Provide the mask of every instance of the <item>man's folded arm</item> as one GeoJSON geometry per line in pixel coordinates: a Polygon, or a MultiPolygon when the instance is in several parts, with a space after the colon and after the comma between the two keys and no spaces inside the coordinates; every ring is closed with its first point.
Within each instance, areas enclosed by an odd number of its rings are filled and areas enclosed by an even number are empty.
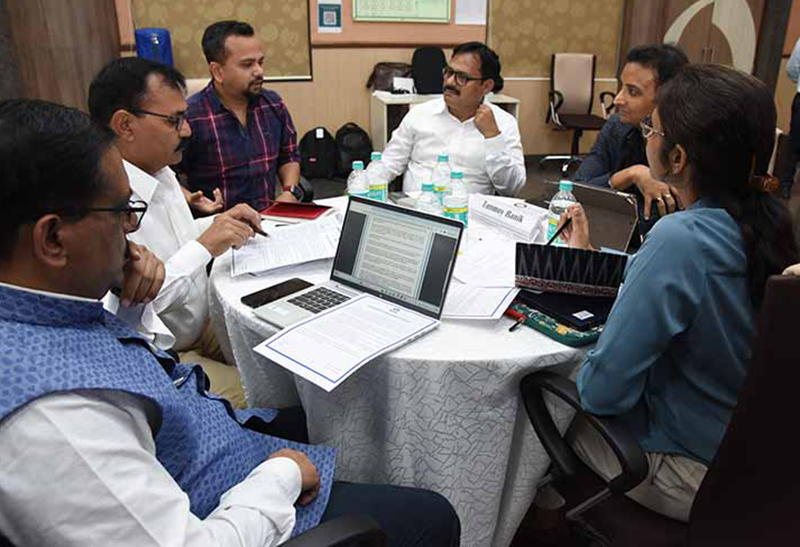
{"type": "Polygon", "coordinates": [[[289,538],[295,522],[294,503],[301,490],[301,475],[297,464],[287,458],[277,458],[263,462],[244,480],[223,495],[217,508],[203,521],[190,512],[189,499],[156,458],[154,441],[150,423],[157,414],[154,404],[138,396],[118,391],[82,391],[49,395],[26,405],[0,423],[0,441],[6,453],[0,463],[0,530],[15,545],[47,545],[80,546],[100,544],[124,546],[168,546],[197,545],[249,547],[275,545],[289,538]]]}
{"type": "Polygon", "coordinates": [[[500,128],[501,134],[485,140],[486,158],[486,168],[490,179],[498,194],[509,196],[515,196],[526,183],[526,171],[520,133],[516,121],[500,128]]]}

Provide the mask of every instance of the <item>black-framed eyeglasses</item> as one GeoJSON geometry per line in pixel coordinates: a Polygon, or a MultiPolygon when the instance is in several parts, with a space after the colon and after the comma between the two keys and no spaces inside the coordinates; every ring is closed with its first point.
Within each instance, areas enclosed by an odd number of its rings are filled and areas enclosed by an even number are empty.
{"type": "Polygon", "coordinates": [[[81,211],[86,213],[99,212],[113,212],[125,215],[123,222],[128,233],[138,230],[140,226],[143,218],[148,209],[148,205],[145,201],[137,200],[130,200],[127,205],[123,206],[105,207],[98,207],[86,208],[81,211]]]}
{"type": "Polygon", "coordinates": [[[652,126],[652,118],[649,116],[640,122],[640,128],[642,135],[644,139],[648,139],[655,134],[659,135],[663,138],[666,137],[665,133],[657,130],[652,126]]]}
{"type": "Polygon", "coordinates": [[[467,85],[470,81],[483,81],[490,78],[478,77],[473,77],[463,72],[454,70],[449,66],[445,66],[442,70],[442,75],[445,80],[451,77],[454,77],[456,83],[459,87],[463,87],[467,85]]]}
{"type": "Polygon", "coordinates": [[[174,127],[176,131],[180,132],[181,129],[188,116],[186,112],[179,115],[167,115],[145,110],[140,109],[136,109],[131,111],[131,113],[136,114],[140,114],[154,116],[159,117],[165,119],[174,127]]]}

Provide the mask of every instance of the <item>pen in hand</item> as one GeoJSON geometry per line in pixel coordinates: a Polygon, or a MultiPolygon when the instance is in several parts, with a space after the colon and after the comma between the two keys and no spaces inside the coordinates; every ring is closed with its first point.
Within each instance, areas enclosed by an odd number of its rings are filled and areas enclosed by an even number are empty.
{"type": "Polygon", "coordinates": [[[560,235],[568,225],[569,226],[573,218],[569,217],[556,231],[550,238],[546,243],[545,246],[552,244],[560,235]]]}
{"type": "Polygon", "coordinates": [[[254,231],[257,234],[268,238],[270,234],[266,233],[262,228],[253,223],[249,223],[248,221],[248,223],[254,231]]]}

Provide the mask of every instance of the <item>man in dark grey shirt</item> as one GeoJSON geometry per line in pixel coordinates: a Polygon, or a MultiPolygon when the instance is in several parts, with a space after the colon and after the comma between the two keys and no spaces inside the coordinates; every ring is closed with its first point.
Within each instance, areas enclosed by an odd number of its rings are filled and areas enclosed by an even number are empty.
{"type": "MultiPolygon", "coordinates": [[[[574,181],[633,193],[638,197],[640,219],[649,220],[652,202],[657,205],[659,217],[671,213],[681,207],[676,192],[668,185],[653,178],[650,173],[645,150],[645,143],[640,130],[640,123],[649,124],[649,118],[656,106],[655,102],[658,86],[666,82],[683,66],[689,62],[686,56],[677,46],[666,44],[655,44],[636,47],[629,52],[620,77],[623,86],[613,101],[617,111],[605,124],[589,155],[585,158],[575,176],[574,181]]],[[[644,235],[652,222],[640,226],[640,235],[644,235]]]]}

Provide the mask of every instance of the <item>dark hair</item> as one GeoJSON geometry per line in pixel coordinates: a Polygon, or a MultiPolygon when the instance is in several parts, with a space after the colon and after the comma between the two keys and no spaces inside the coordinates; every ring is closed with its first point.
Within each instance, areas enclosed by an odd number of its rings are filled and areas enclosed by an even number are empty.
{"type": "Polygon", "coordinates": [[[476,54],[481,64],[481,77],[493,80],[494,86],[492,91],[496,93],[502,90],[504,86],[504,80],[500,74],[501,70],[501,65],[499,57],[494,51],[484,44],[480,42],[467,42],[454,48],[452,56],[468,53],[476,54]]]}
{"type": "Polygon", "coordinates": [[[662,161],[666,162],[668,153],[679,143],[686,151],[692,172],[692,184],[701,198],[710,198],[724,208],[738,224],[744,240],[748,263],[748,280],[751,298],[756,308],[760,307],[768,276],[782,273],[784,268],[798,261],[798,247],[793,235],[792,222],[788,209],[774,197],[754,185],[754,175],[766,175],[775,140],[776,112],[772,93],[759,79],[723,65],[686,65],[658,91],[657,108],[665,136],[661,154],[662,161]]]}
{"type": "Polygon", "coordinates": [[[0,201],[3,205],[3,212],[0,216],[0,261],[10,257],[19,228],[49,212],[60,211],[75,211],[78,217],[103,191],[107,183],[101,171],[102,158],[113,145],[114,135],[107,129],[99,126],[85,114],[75,109],[39,100],[24,99],[0,100],[0,201]]]}
{"type": "Polygon", "coordinates": [[[90,85],[88,103],[90,115],[101,125],[108,126],[113,115],[117,111],[122,109],[131,112],[139,108],[146,97],[148,92],[148,77],[152,74],[159,75],[165,85],[182,92],[186,89],[185,79],[181,73],[172,67],[146,59],[137,57],[128,57],[114,60],[105,66],[95,77],[90,85]]]}
{"type": "Polygon", "coordinates": [[[206,59],[209,64],[212,62],[223,63],[227,56],[225,50],[225,41],[230,36],[240,36],[249,37],[254,36],[254,31],[251,25],[247,23],[233,20],[215,22],[206,28],[203,34],[201,44],[206,59]]]}
{"type": "Polygon", "coordinates": [[[682,49],[672,44],[653,44],[635,47],[629,51],[626,59],[626,63],[636,63],[653,70],[657,78],[659,86],[670,80],[681,68],[690,62],[682,49]]]}

